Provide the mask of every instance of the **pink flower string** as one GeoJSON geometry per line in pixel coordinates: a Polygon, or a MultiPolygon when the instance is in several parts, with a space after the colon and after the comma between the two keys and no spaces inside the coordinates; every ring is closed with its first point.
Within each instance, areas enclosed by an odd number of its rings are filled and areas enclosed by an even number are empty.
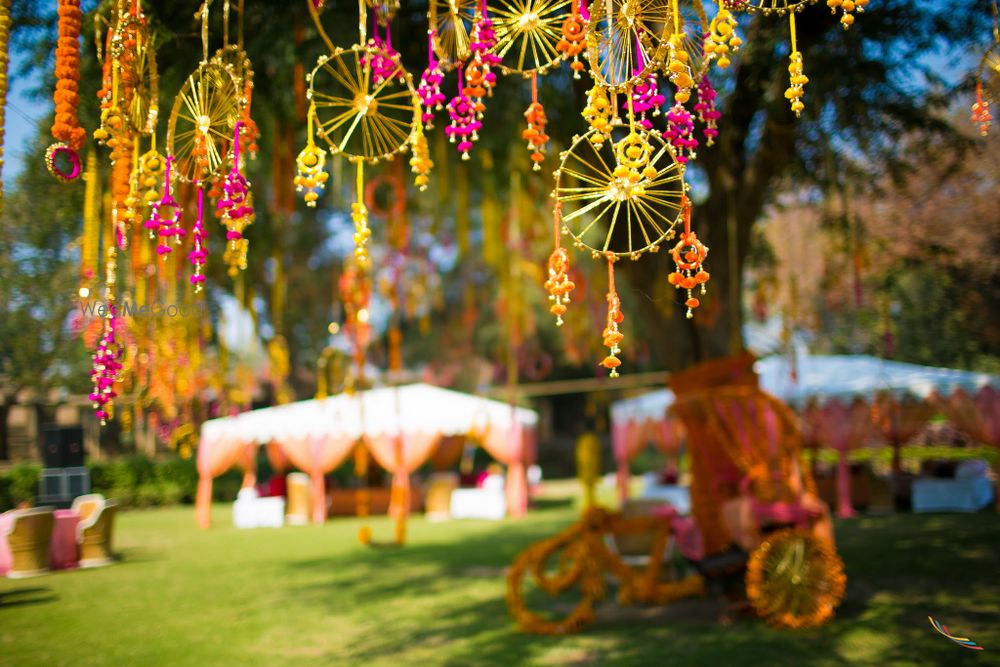
{"type": "Polygon", "coordinates": [[[431,28],[428,32],[428,65],[422,74],[420,84],[417,89],[423,108],[422,121],[427,129],[433,129],[434,112],[443,108],[446,98],[441,89],[444,73],[440,66],[433,49],[433,40],[436,34],[431,28]]]}
{"type": "Polygon", "coordinates": [[[179,245],[180,239],[185,233],[181,225],[182,208],[172,195],[171,172],[171,167],[174,160],[174,156],[166,156],[165,167],[163,197],[152,205],[150,218],[144,223],[144,227],[149,230],[150,238],[154,238],[158,235],[160,239],[156,252],[162,257],[168,254],[172,251],[170,244],[171,237],[175,238],[175,243],[179,245]]]}
{"type": "MultiPolygon", "coordinates": [[[[647,117],[647,112],[651,112],[651,116],[660,116],[661,108],[665,103],[666,99],[659,91],[658,78],[655,69],[632,88],[632,110],[639,115],[638,124],[645,129],[650,131],[654,125],[647,117]]],[[[637,63],[633,74],[638,75],[644,67],[644,60],[640,42],[637,37],[637,63]]],[[[622,104],[622,110],[628,110],[628,98],[622,104]]]]}
{"type": "Polygon", "coordinates": [[[249,200],[251,183],[239,172],[240,162],[240,151],[239,136],[243,125],[243,121],[237,121],[234,132],[233,151],[233,164],[226,177],[223,187],[224,195],[217,205],[217,209],[223,209],[223,222],[227,227],[227,240],[231,242],[235,248],[236,242],[242,238],[242,231],[250,222],[254,212],[249,200]]]}
{"type": "Polygon", "coordinates": [[[457,149],[462,155],[463,160],[470,160],[469,153],[474,141],[478,140],[478,130],[482,128],[482,123],[477,117],[475,106],[469,98],[465,95],[463,83],[463,74],[460,67],[458,82],[458,95],[453,98],[447,106],[451,121],[445,131],[450,143],[458,142],[457,149]]]}
{"type": "Polygon", "coordinates": [[[194,266],[194,271],[189,279],[196,292],[200,292],[206,277],[203,272],[207,257],[205,246],[207,239],[207,232],[204,226],[204,189],[198,185],[197,192],[197,215],[192,229],[193,247],[187,258],[194,266]]]}
{"type": "Polygon", "coordinates": [[[386,36],[384,40],[379,34],[377,16],[377,12],[373,12],[373,37],[368,44],[376,51],[363,57],[361,61],[371,67],[373,82],[378,85],[393,77],[404,80],[403,70],[398,65],[399,52],[392,47],[391,40],[391,30],[387,22],[385,30],[386,36]]]}
{"type": "Polygon", "coordinates": [[[694,107],[700,122],[704,124],[703,134],[706,139],[706,144],[710,146],[714,145],[714,140],[718,135],[717,122],[721,117],[721,112],[716,109],[715,102],[717,93],[706,74],[698,84],[698,101],[694,107]]]}
{"type": "Polygon", "coordinates": [[[681,103],[677,103],[667,112],[667,128],[664,134],[675,150],[677,162],[684,163],[697,156],[695,152],[698,146],[698,142],[694,135],[694,122],[691,114],[681,103]]]}
{"type": "Polygon", "coordinates": [[[120,360],[123,350],[116,336],[117,324],[116,307],[109,303],[109,313],[105,321],[104,332],[93,357],[94,364],[91,372],[91,376],[94,387],[89,397],[96,411],[95,415],[104,426],[110,413],[109,406],[117,395],[114,389],[114,385],[118,378],[118,374],[122,367],[120,360]]]}
{"type": "Polygon", "coordinates": [[[469,89],[469,95],[476,108],[477,117],[481,119],[485,108],[483,97],[492,97],[497,78],[492,68],[500,66],[501,58],[492,52],[497,42],[492,21],[488,16],[486,2],[483,0],[481,7],[476,14],[470,35],[470,50],[472,57],[471,62],[465,67],[465,76],[469,89]]]}

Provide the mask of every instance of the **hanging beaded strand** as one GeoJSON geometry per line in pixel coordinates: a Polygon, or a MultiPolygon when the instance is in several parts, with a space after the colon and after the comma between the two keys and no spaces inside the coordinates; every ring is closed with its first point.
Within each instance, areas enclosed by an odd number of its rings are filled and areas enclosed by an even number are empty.
{"type": "Polygon", "coordinates": [[[686,315],[688,319],[693,318],[693,310],[700,305],[700,300],[693,295],[693,290],[700,285],[701,296],[706,293],[706,284],[710,277],[709,273],[704,270],[703,263],[707,256],[709,249],[698,238],[696,234],[691,228],[691,208],[690,201],[685,197],[683,203],[683,214],[684,228],[677,243],[671,251],[672,257],[677,267],[675,271],[668,276],[668,282],[677,289],[685,289],[687,296],[685,302],[687,308],[686,315]]]}
{"type": "Polygon", "coordinates": [[[428,32],[428,64],[422,75],[417,91],[423,110],[421,118],[423,124],[426,129],[433,129],[433,123],[435,111],[439,111],[443,108],[446,98],[441,89],[444,73],[436,56],[433,46],[433,41],[436,35],[435,29],[431,28],[428,32]]]}
{"type": "Polygon", "coordinates": [[[672,0],[673,32],[669,39],[669,58],[667,68],[669,80],[677,87],[674,96],[675,103],[667,113],[667,129],[664,134],[668,139],[675,150],[677,161],[683,164],[696,157],[698,142],[694,135],[694,123],[691,114],[684,105],[689,101],[694,82],[691,73],[688,54],[683,47],[683,35],[681,28],[678,0],[672,0]]]}
{"type": "Polygon", "coordinates": [[[790,62],[788,69],[790,77],[790,86],[785,92],[785,97],[790,101],[792,110],[798,118],[805,106],[802,100],[804,93],[804,86],[809,80],[804,74],[802,54],[798,51],[797,44],[795,16],[795,10],[789,12],[791,45],[790,62]]]}
{"type": "Polygon", "coordinates": [[[143,226],[149,231],[151,240],[159,236],[160,242],[157,248],[157,253],[162,257],[173,251],[168,240],[178,232],[183,233],[180,224],[183,209],[172,195],[171,167],[174,160],[173,156],[168,156],[165,161],[163,193],[161,199],[153,204],[150,217],[143,226]],[[164,211],[170,212],[170,217],[165,217],[164,211]]]}
{"type": "Polygon", "coordinates": [[[463,81],[464,75],[461,65],[458,69],[458,93],[447,106],[451,121],[445,132],[451,144],[457,142],[457,149],[461,154],[463,160],[470,160],[469,152],[472,148],[473,142],[478,140],[478,131],[482,126],[481,122],[477,117],[475,106],[465,93],[463,81]]]}
{"type": "Polygon", "coordinates": [[[193,248],[187,257],[194,267],[193,273],[189,279],[196,293],[201,291],[206,278],[204,272],[207,256],[205,245],[207,238],[207,232],[204,225],[204,189],[201,184],[196,182],[194,184],[197,189],[197,214],[192,230],[193,248]]]}
{"type": "Polygon", "coordinates": [[[317,146],[314,139],[314,128],[315,104],[311,102],[307,115],[307,145],[299,154],[296,159],[297,173],[293,180],[297,192],[303,193],[303,199],[308,207],[314,208],[319,197],[324,190],[329,175],[325,172],[326,150],[317,146]]]}
{"type": "MultiPolygon", "coordinates": [[[[661,115],[661,108],[667,99],[659,92],[658,77],[655,69],[649,72],[647,76],[634,86],[629,94],[635,113],[639,114],[638,124],[647,130],[653,129],[653,123],[647,116],[647,112],[654,117],[661,115]]],[[[645,68],[644,54],[637,37],[636,51],[638,56],[634,74],[639,75],[645,68]]],[[[622,108],[627,109],[628,100],[622,104],[622,108]]]]}
{"type": "Polygon", "coordinates": [[[743,43],[742,39],[736,33],[737,22],[729,8],[724,4],[720,4],[718,12],[710,23],[708,32],[703,41],[703,48],[706,58],[713,59],[719,68],[724,69],[729,67],[731,61],[729,57],[730,53],[735,53],[743,43]]]}
{"type": "Polygon", "coordinates": [[[226,176],[223,186],[224,196],[218,201],[217,208],[223,211],[223,223],[227,228],[226,238],[230,244],[230,251],[239,250],[239,256],[245,257],[248,243],[242,234],[252,222],[254,213],[251,203],[251,184],[240,171],[240,133],[243,127],[242,121],[237,121],[234,130],[232,166],[226,176]]]}
{"type": "Polygon", "coordinates": [[[602,333],[604,346],[609,348],[608,354],[599,364],[609,370],[609,377],[614,378],[620,377],[617,368],[622,364],[617,355],[621,352],[619,344],[624,338],[619,326],[624,321],[624,316],[621,310],[621,303],[615,287],[614,264],[616,258],[613,253],[607,253],[609,289],[606,296],[608,307],[606,325],[602,333]]]}
{"type": "Polygon", "coordinates": [[[580,5],[585,0],[572,0],[571,5],[572,9],[571,13],[564,21],[561,28],[562,36],[556,46],[557,50],[561,53],[564,59],[572,59],[570,66],[573,72],[573,79],[580,79],[585,66],[578,56],[586,49],[586,23],[580,14],[580,5]]]}
{"type": "Polygon", "coordinates": [[[549,300],[553,302],[549,312],[556,316],[556,325],[561,327],[564,322],[563,317],[567,310],[567,305],[570,300],[570,292],[575,288],[575,284],[569,279],[569,257],[566,249],[561,246],[561,205],[558,201],[553,208],[553,231],[554,249],[548,260],[548,280],[544,283],[544,287],[549,294],[549,300]]]}
{"type": "Polygon", "coordinates": [[[527,127],[522,133],[522,138],[527,141],[527,149],[531,151],[530,158],[533,163],[533,171],[540,171],[542,162],[545,156],[545,145],[550,138],[545,132],[547,121],[545,110],[538,100],[537,79],[537,72],[531,72],[531,83],[532,101],[524,113],[527,123],[527,127]]]}
{"type": "Polygon", "coordinates": [[[358,264],[362,269],[367,269],[370,258],[367,245],[371,236],[371,231],[368,225],[368,210],[364,202],[364,162],[358,159],[357,164],[356,189],[356,202],[352,204],[352,218],[355,229],[353,238],[355,245],[354,254],[358,264]]]}
{"type": "Polygon", "coordinates": [[[488,17],[486,0],[482,0],[481,5],[477,8],[470,36],[470,45],[471,61],[465,68],[464,73],[467,85],[467,93],[476,110],[477,118],[481,120],[485,109],[484,97],[492,97],[497,75],[492,70],[501,64],[501,58],[491,52],[496,44],[496,37],[493,28],[492,20],[488,17]]]}
{"type": "Polygon", "coordinates": [[[117,395],[114,386],[119,378],[119,373],[122,368],[121,360],[124,350],[117,336],[118,320],[115,302],[116,266],[116,245],[112,243],[107,246],[105,300],[106,311],[102,336],[93,357],[93,364],[91,378],[94,386],[89,398],[95,410],[95,415],[102,425],[106,425],[108,419],[113,417],[113,402],[117,395]]]}

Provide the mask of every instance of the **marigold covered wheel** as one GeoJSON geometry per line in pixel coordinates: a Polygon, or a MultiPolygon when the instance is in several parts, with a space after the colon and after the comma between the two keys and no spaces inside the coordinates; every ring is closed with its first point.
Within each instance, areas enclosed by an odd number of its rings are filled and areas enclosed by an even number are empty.
{"type": "Polygon", "coordinates": [[[758,614],[774,626],[794,629],[820,626],[831,619],[844,594],[846,582],[842,561],[831,544],[802,529],[787,529],[770,535],[752,554],[747,568],[746,587],[748,600],[758,614]]]}

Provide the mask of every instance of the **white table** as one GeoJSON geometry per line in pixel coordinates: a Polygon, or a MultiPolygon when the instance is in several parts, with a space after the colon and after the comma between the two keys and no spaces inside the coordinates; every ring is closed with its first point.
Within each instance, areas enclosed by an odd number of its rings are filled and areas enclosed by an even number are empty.
{"type": "Polygon", "coordinates": [[[643,489],[639,497],[644,500],[655,500],[670,504],[680,515],[685,516],[689,515],[691,511],[691,504],[689,487],[677,485],[667,485],[647,484],[643,489]]]}

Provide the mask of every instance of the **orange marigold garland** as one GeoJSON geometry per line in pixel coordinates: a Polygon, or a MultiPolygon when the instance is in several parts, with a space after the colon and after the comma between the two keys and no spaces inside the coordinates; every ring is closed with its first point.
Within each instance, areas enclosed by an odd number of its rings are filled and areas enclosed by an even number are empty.
{"type": "Polygon", "coordinates": [[[527,148],[531,153],[530,158],[533,163],[533,170],[541,171],[541,163],[544,159],[545,145],[550,137],[544,132],[547,121],[545,110],[538,100],[537,89],[537,72],[531,72],[532,101],[524,113],[527,123],[527,127],[522,133],[522,138],[527,141],[527,148]]]}
{"type": "Polygon", "coordinates": [[[585,68],[584,62],[580,61],[579,56],[586,48],[586,23],[579,12],[581,0],[572,0],[572,12],[564,21],[561,28],[562,37],[556,46],[557,50],[567,59],[571,58],[570,68],[574,71],[573,76],[576,80],[581,78],[581,73],[585,68]]]}
{"type": "Polygon", "coordinates": [[[566,249],[561,247],[560,236],[560,218],[561,206],[557,202],[553,212],[554,249],[548,260],[548,279],[543,286],[549,294],[549,300],[553,302],[549,311],[556,316],[556,325],[561,326],[564,322],[562,317],[568,309],[566,305],[570,300],[569,294],[575,288],[575,284],[568,277],[569,259],[566,249]]]}
{"type": "Polygon", "coordinates": [[[689,200],[685,199],[684,206],[684,230],[681,234],[678,242],[670,252],[678,269],[668,276],[668,282],[677,289],[685,289],[688,293],[684,304],[688,307],[686,315],[689,319],[693,317],[693,310],[700,305],[700,300],[693,295],[693,290],[700,285],[702,295],[706,293],[705,283],[710,279],[710,274],[702,267],[709,250],[698,238],[696,234],[691,228],[690,219],[691,213],[689,200]]]}
{"type": "Polygon", "coordinates": [[[621,304],[615,288],[614,273],[614,263],[616,259],[613,254],[608,254],[609,289],[607,294],[608,308],[606,326],[602,334],[604,346],[609,347],[609,354],[600,362],[601,366],[610,370],[610,377],[615,378],[619,376],[617,369],[622,363],[616,355],[620,353],[619,343],[623,340],[624,336],[619,329],[619,325],[624,321],[624,316],[621,310],[621,304]]]}
{"type": "Polygon", "coordinates": [[[987,136],[988,134],[992,119],[992,115],[989,110],[989,101],[983,97],[981,82],[977,82],[976,89],[976,101],[972,106],[971,122],[978,125],[981,136],[987,136]]]}
{"type": "Polygon", "coordinates": [[[777,627],[794,629],[816,627],[830,620],[844,595],[846,580],[842,562],[832,545],[804,530],[788,529],[770,535],[753,553],[747,566],[746,583],[747,598],[757,613],[769,623],[777,627]]]}
{"type": "Polygon", "coordinates": [[[83,16],[79,0],[59,0],[58,11],[58,35],[55,73],[57,80],[54,94],[55,116],[52,133],[57,142],[48,148],[46,155],[47,166],[53,175],[65,181],[76,180],[82,173],[79,155],[86,139],[86,131],[80,126],[77,114],[79,104],[80,54],[80,38],[83,16]],[[62,168],[55,162],[61,155],[71,162],[68,170],[62,168]]]}

